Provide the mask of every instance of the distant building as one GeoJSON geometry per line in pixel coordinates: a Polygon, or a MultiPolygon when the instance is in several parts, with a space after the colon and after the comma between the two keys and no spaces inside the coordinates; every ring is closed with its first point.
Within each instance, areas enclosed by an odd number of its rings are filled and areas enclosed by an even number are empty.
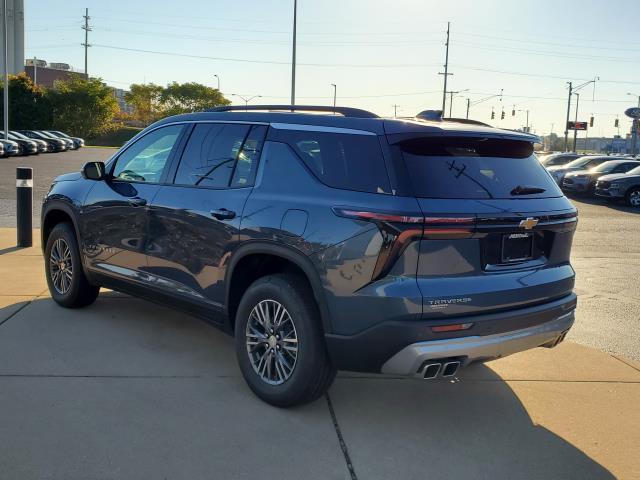
{"type": "Polygon", "coordinates": [[[133,113],[134,109],[132,105],[128,104],[125,100],[125,95],[129,92],[122,89],[112,87],[113,92],[115,97],[117,101],[121,112],[127,113],[129,114],[133,113]]]}
{"type": "Polygon", "coordinates": [[[74,76],[79,76],[87,80],[87,76],[83,73],[73,71],[72,67],[66,63],[51,63],[47,64],[46,60],[36,59],[34,67],[34,59],[27,59],[24,68],[25,73],[38,85],[47,88],[53,88],[55,81],[61,80],[63,81],[71,79],[74,76]]]}

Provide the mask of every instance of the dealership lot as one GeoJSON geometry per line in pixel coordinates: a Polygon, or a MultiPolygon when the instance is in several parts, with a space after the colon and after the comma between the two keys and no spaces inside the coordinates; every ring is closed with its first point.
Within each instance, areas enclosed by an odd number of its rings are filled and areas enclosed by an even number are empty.
{"type": "MultiPolygon", "coordinates": [[[[640,337],[638,330],[640,303],[640,248],[634,240],[640,227],[640,213],[621,206],[575,199],[581,214],[573,252],[580,301],[576,324],[566,342],[554,350],[538,349],[462,372],[459,381],[424,382],[341,373],[326,398],[305,407],[288,410],[274,409],[256,399],[245,385],[237,368],[231,339],[201,321],[163,307],[112,292],[103,292],[95,305],[83,310],[64,310],[48,298],[39,248],[15,250],[15,231],[0,227],[0,276],[5,279],[0,292],[0,440],[5,447],[0,457],[0,477],[29,479],[122,478],[296,478],[377,478],[639,478],[640,460],[634,452],[640,440],[637,399],[640,395],[640,337]]],[[[114,150],[85,148],[77,152],[0,161],[0,226],[14,227],[15,166],[34,167],[34,204],[38,206],[54,175],[78,169],[83,162],[108,158],[114,150]]]]}

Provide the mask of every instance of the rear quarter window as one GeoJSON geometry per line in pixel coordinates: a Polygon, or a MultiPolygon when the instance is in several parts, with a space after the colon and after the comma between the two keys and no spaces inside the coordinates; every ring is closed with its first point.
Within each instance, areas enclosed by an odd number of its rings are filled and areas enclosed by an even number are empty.
{"type": "Polygon", "coordinates": [[[332,133],[312,131],[292,131],[286,131],[286,140],[309,169],[321,182],[331,187],[335,188],[365,192],[386,194],[391,193],[391,189],[384,159],[378,137],[374,135],[332,133]]]}

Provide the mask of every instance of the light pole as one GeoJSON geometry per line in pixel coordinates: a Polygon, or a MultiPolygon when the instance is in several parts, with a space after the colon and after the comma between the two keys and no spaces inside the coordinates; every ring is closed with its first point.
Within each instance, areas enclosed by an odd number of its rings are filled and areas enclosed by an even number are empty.
{"type": "Polygon", "coordinates": [[[447,92],[450,94],[450,105],[449,118],[452,118],[452,106],[454,95],[456,95],[460,93],[466,92],[470,89],[465,89],[461,91],[451,91],[447,92]]]}
{"type": "Polygon", "coordinates": [[[216,74],[212,75],[217,79],[217,89],[219,93],[220,91],[220,79],[218,75],[216,74]]]}
{"type": "Polygon", "coordinates": [[[245,106],[248,106],[249,101],[250,101],[256,98],[260,98],[262,96],[260,95],[256,95],[249,97],[245,97],[245,96],[233,93],[230,95],[235,96],[240,98],[245,102],[245,106]]]}
{"type": "MultiPolygon", "coordinates": [[[[572,94],[592,83],[594,84],[594,95],[595,93],[595,82],[599,80],[598,75],[594,79],[583,83],[573,88],[573,82],[567,82],[568,86],[568,92],[567,111],[565,127],[564,133],[565,141],[565,151],[568,151],[568,127],[570,115],[571,102],[571,98],[572,94]]],[[[575,137],[575,130],[574,132],[574,139],[575,137]]]]}
{"type": "Polygon", "coordinates": [[[4,103],[3,107],[4,121],[4,138],[8,140],[8,132],[9,128],[8,124],[9,120],[9,110],[8,106],[9,100],[8,91],[9,91],[8,68],[8,43],[7,20],[7,9],[6,0],[3,0],[3,25],[4,47],[3,55],[4,75],[4,86],[3,91],[4,95],[3,97],[4,103]]]}
{"type": "MultiPolygon", "coordinates": [[[[632,155],[636,155],[637,150],[638,125],[640,121],[636,118],[634,118],[632,122],[632,155]]],[[[627,93],[627,95],[636,96],[638,97],[638,108],[640,108],[640,95],[638,95],[634,93],[627,93]]]]}
{"type": "Polygon", "coordinates": [[[335,113],[336,103],[337,89],[337,85],[333,83],[331,83],[331,85],[333,88],[333,99],[334,115],[335,113]]]}
{"type": "Polygon", "coordinates": [[[574,140],[573,151],[577,153],[577,127],[578,117],[579,99],[580,95],[579,93],[575,93],[573,94],[577,97],[576,100],[575,118],[574,125],[574,140]]]}
{"type": "Polygon", "coordinates": [[[296,39],[297,17],[297,0],[294,0],[293,24],[292,47],[292,59],[291,82],[291,106],[295,105],[295,93],[296,71],[296,39]]]}
{"type": "Polygon", "coordinates": [[[526,110],[519,109],[518,112],[526,112],[526,121],[525,132],[529,133],[529,111],[528,109],[526,110]]]}

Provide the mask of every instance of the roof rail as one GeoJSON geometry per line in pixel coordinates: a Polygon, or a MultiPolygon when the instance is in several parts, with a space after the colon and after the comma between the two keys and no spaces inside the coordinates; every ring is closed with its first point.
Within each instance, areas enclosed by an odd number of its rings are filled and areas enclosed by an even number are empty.
{"type": "Polygon", "coordinates": [[[205,111],[212,112],[243,111],[265,111],[314,112],[337,113],[346,117],[359,118],[379,118],[377,114],[364,110],[355,108],[347,107],[319,106],[313,105],[253,105],[247,106],[229,105],[208,109],[205,111]]]}

